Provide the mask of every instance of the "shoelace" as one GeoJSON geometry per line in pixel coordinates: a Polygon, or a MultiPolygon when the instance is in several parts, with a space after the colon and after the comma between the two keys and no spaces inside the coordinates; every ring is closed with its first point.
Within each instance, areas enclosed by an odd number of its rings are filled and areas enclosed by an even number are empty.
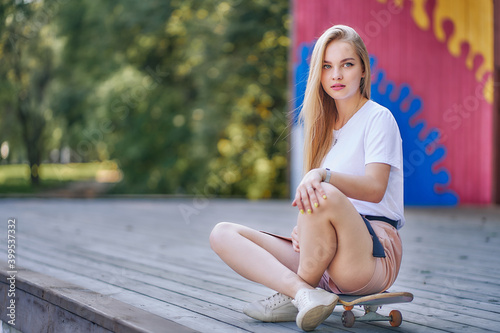
{"type": "Polygon", "coordinates": [[[289,298],[289,297],[280,293],[277,293],[265,299],[267,302],[267,304],[266,305],[271,308],[277,307],[277,306],[283,302],[287,301],[289,298]]]}

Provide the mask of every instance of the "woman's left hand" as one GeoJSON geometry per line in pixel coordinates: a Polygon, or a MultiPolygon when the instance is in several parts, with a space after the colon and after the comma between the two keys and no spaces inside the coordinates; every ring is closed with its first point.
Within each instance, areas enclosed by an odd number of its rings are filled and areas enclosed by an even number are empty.
{"type": "Polygon", "coordinates": [[[306,211],[309,215],[313,212],[313,208],[319,207],[319,196],[326,200],[326,195],[320,183],[323,181],[323,175],[324,169],[312,169],[306,174],[297,188],[295,198],[293,202],[292,201],[292,206],[297,206],[302,214],[306,211]]]}

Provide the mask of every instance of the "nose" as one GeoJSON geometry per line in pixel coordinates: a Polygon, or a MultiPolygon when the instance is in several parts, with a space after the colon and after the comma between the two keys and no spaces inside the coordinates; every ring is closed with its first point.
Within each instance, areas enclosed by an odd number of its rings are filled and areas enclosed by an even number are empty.
{"type": "Polygon", "coordinates": [[[336,67],[335,66],[332,70],[332,79],[334,80],[338,80],[342,79],[342,74],[340,68],[336,67]]]}

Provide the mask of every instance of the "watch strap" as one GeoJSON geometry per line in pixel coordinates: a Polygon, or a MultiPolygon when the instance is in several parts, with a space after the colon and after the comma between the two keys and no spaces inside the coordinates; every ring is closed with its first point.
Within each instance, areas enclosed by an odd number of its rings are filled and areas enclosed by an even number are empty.
{"type": "Polygon", "coordinates": [[[331,175],[331,170],[328,168],[326,168],[326,176],[324,182],[330,183],[331,175]]]}

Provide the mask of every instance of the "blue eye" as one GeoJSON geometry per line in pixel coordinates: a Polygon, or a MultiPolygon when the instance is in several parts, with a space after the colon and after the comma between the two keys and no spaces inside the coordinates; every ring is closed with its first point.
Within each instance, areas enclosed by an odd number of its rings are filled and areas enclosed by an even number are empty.
{"type": "Polygon", "coordinates": [[[331,67],[332,66],[328,64],[324,64],[323,67],[323,69],[330,69],[331,67]]]}
{"type": "Polygon", "coordinates": [[[354,64],[349,62],[347,63],[345,63],[344,66],[346,67],[350,67],[354,66],[354,64]]]}

